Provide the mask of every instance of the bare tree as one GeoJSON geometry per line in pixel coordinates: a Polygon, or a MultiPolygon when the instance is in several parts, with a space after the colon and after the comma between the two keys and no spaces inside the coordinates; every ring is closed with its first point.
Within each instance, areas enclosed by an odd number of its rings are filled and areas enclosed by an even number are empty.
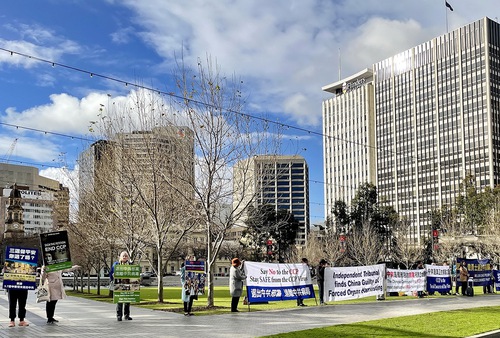
{"type": "Polygon", "coordinates": [[[315,265],[323,258],[333,266],[344,266],[346,262],[345,261],[346,255],[345,248],[340,241],[337,233],[333,231],[329,231],[325,233],[315,235],[311,233],[305,246],[296,251],[296,256],[292,259],[298,263],[304,257],[309,260],[310,264],[315,265]]]}
{"type": "Polygon", "coordinates": [[[260,120],[252,119],[242,113],[244,102],[241,89],[242,81],[224,76],[216,64],[208,57],[206,62],[199,61],[197,69],[193,72],[180,61],[177,84],[183,96],[182,102],[178,102],[180,112],[184,113],[194,134],[196,153],[195,157],[197,172],[196,182],[193,186],[200,209],[207,236],[207,258],[208,285],[207,306],[214,306],[214,285],[215,263],[228,231],[233,225],[241,223],[248,207],[254,203],[250,180],[255,175],[251,162],[243,160],[258,154],[277,154],[276,144],[278,131],[273,132],[272,127],[265,119],[260,120]],[[237,165],[238,177],[232,178],[232,171],[237,165]]]}
{"type": "Polygon", "coordinates": [[[352,227],[348,234],[346,239],[347,247],[347,254],[353,265],[357,266],[372,265],[384,260],[387,256],[386,247],[383,240],[380,237],[377,229],[370,223],[372,222],[364,221],[361,227],[352,227]]]}
{"type": "Polygon", "coordinates": [[[391,253],[391,257],[395,262],[402,263],[408,269],[416,262],[423,259],[424,253],[423,247],[419,244],[417,240],[411,236],[414,232],[411,228],[411,222],[405,219],[398,221],[397,228],[392,231],[393,239],[392,237],[393,244],[391,253]]]}

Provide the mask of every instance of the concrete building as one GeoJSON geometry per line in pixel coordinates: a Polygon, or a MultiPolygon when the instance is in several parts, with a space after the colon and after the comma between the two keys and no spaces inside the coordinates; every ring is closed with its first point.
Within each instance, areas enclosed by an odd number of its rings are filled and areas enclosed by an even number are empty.
{"type": "MultiPolygon", "coordinates": [[[[142,209],[137,209],[135,203],[142,203],[138,193],[151,203],[160,203],[159,207],[168,210],[171,206],[163,203],[167,200],[173,204],[184,200],[177,191],[182,191],[184,195],[192,189],[194,182],[194,133],[187,127],[170,126],[172,127],[157,127],[147,131],[135,131],[128,133],[119,133],[109,140],[99,140],[79,155],[80,168],[80,204],[79,208],[82,215],[93,215],[101,221],[107,222],[111,219],[118,219],[122,226],[126,225],[138,231],[137,225],[144,224],[150,220],[150,215],[145,215],[142,209]],[[101,214],[97,216],[97,209],[114,211],[114,217],[107,219],[106,215],[101,214]]],[[[143,258],[139,263],[145,271],[151,271],[150,261],[156,267],[152,248],[145,248],[143,258]]],[[[124,244],[117,240],[116,247],[117,253],[125,248],[124,244]]],[[[171,266],[171,269],[178,269],[178,265],[175,261],[171,266]]],[[[162,217],[160,209],[157,213],[162,217]]],[[[194,190],[193,201],[190,205],[194,205],[194,190]]],[[[155,239],[151,238],[152,244],[155,239]]]]}
{"type": "Polygon", "coordinates": [[[303,246],[307,241],[307,235],[309,228],[309,188],[308,167],[304,158],[297,155],[293,156],[275,155],[259,155],[243,161],[245,165],[236,165],[234,171],[233,178],[235,182],[246,180],[245,191],[241,191],[236,187],[241,186],[236,183],[233,193],[236,201],[247,200],[241,205],[246,205],[250,203],[255,206],[270,205],[274,205],[277,210],[288,210],[295,218],[299,223],[299,230],[297,236],[296,243],[303,246]],[[238,168],[246,168],[249,170],[242,170],[238,168]]]}
{"type": "Polygon", "coordinates": [[[330,215],[333,206],[336,201],[340,200],[350,203],[354,197],[359,185],[365,182],[376,183],[375,120],[373,74],[372,69],[366,69],[360,72],[342,80],[323,87],[323,90],[334,94],[334,97],[328,99],[323,102],[323,148],[325,187],[324,191],[325,201],[325,215],[330,215]]]}
{"type": "MultiPolygon", "coordinates": [[[[431,236],[429,211],[448,205],[453,205],[461,183],[466,176],[473,175],[479,188],[493,187],[500,183],[500,27],[496,21],[484,18],[402,52],[373,65],[373,75],[375,126],[375,143],[369,135],[369,127],[365,134],[346,139],[346,147],[352,147],[348,140],[353,139],[376,149],[376,183],[380,200],[394,207],[400,215],[410,221],[414,242],[418,243],[431,236]]],[[[353,108],[356,104],[365,105],[365,99],[361,95],[357,101],[336,111],[329,110],[329,101],[340,101],[341,92],[335,92],[335,98],[324,102],[324,116],[325,130],[333,130],[331,123],[346,124],[357,114],[353,108]],[[336,114],[336,120],[329,114],[336,114]]],[[[346,178],[345,185],[357,186],[369,177],[365,168],[359,169],[351,163],[359,157],[348,161],[353,170],[346,178]]],[[[333,155],[325,148],[325,178],[328,184],[335,183],[337,172],[342,169],[329,164],[333,155]]],[[[332,199],[326,199],[327,216],[331,214],[332,199]]],[[[370,121],[370,110],[366,109],[366,120],[370,121]]],[[[346,134],[331,135],[343,140],[346,134]]],[[[367,81],[362,86],[370,85],[367,81]]]]}
{"type": "Polygon", "coordinates": [[[69,189],[57,181],[46,177],[40,176],[38,168],[34,167],[0,163],[0,180],[2,187],[0,190],[0,196],[2,208],[0,208],[0,222],[2,222],[0,229],[2,233],[5,231],[5,222],[9,200],[14,184],[17,188],[21,199],[21,206],[23,211],[24,229],[26,235],[47,232],[67,226],[69,221],[69,189]]]}

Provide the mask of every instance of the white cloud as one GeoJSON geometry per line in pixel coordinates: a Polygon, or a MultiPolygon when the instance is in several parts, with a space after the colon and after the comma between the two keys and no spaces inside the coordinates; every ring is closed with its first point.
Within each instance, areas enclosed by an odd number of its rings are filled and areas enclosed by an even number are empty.
{"type": "Polygon", "coordinates": [[[75,166],[74,170],[69,170],[65,167],[59,168],[49,168],[40,170],[39,175],[45,177],[53,179],[57,181],[62,184],[69,189],[70,195],[70,220],[75,220],[78,209],[78,202],[79,182],[78,177],[79,171],[79,167],[75,166]]]}
{"type": "Polygon", "coordinates": [[[185,3],[158,0],[142,1],[127,0],[122,2],[135,12],[134,23],[143,30],[140,35],[146,43],[165,59],[166,66],[172,66],[174,52],[179,52],[184,45],[184,57],[188,64],[195,64],[197,57],[204,57],[208,54],[215,58],[225,72],[239,74],[251,90],[249,106],[266,112],[285,113],[300,125],[319,125],[321,118],[322,86],[338,80],[338,49],[342,54],[342,76],[348,76],[390,56],[445,32],[445,15],[449,15],[450,29],[490,14],[484,10],[493,6],[495,1],[489,0],[482,10],[449,14],[443,4],[432,0],[411,1],[389,0],[381,2],[377,0],[323,1],[315,0],[287,1],[227,1],[208,2],[201,0],[190,0],[188,11],[185,3]]]}

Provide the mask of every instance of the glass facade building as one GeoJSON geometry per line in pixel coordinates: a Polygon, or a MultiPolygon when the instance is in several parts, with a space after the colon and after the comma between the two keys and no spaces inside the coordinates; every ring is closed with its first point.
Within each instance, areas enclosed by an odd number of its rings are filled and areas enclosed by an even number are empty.
{"type": "Polygon", "coordinates": [[[233,192],[236,196],[234,200],[242,200],[242,196],[250,203],[256,207],[266,205],[271,205],[275,206],[276,210],[288,210],[299,223],[299,228],[296,239],[296,244],[301,245],[306,244],[309,227],[309,188],[308,167],[307,163],[303,157],[296,155],[289,156],[285,155],[258,155],[240,162],[245,164],[235,166],[234,179],[237,182],[245,179],[247,183],[243,192],[241,188],[243,186],[236,184],[233,192]]]}
{"type": "MultiPolygon", "coordinates": [[[[368,144],[376,149],[376,184],[380,200],[395,207],[399,214],[411,223],[413,240],[418,243],[431,236],[429,212],[434,209],[453,205],[461,183],[467,175],[474,177],[479,188],[493,187],[500,183],[500,24],[487,18],[479,20],[402,52],[373,65],[373,71],[375,142],[368,144]]],[[[325,163],[329,160],[325,155],[325,163]]]]}

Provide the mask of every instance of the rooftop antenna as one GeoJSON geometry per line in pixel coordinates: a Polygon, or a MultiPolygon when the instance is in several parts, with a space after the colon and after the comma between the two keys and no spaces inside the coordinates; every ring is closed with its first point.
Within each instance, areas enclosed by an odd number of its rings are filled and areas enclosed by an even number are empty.
{"type": "Polygon", "coordinates": [[[338,79],[340,82],[341,78],[341,51],[340,47],[338,51],[339,65],[339,74],[338,72],[339,79],[338,79]]]}

